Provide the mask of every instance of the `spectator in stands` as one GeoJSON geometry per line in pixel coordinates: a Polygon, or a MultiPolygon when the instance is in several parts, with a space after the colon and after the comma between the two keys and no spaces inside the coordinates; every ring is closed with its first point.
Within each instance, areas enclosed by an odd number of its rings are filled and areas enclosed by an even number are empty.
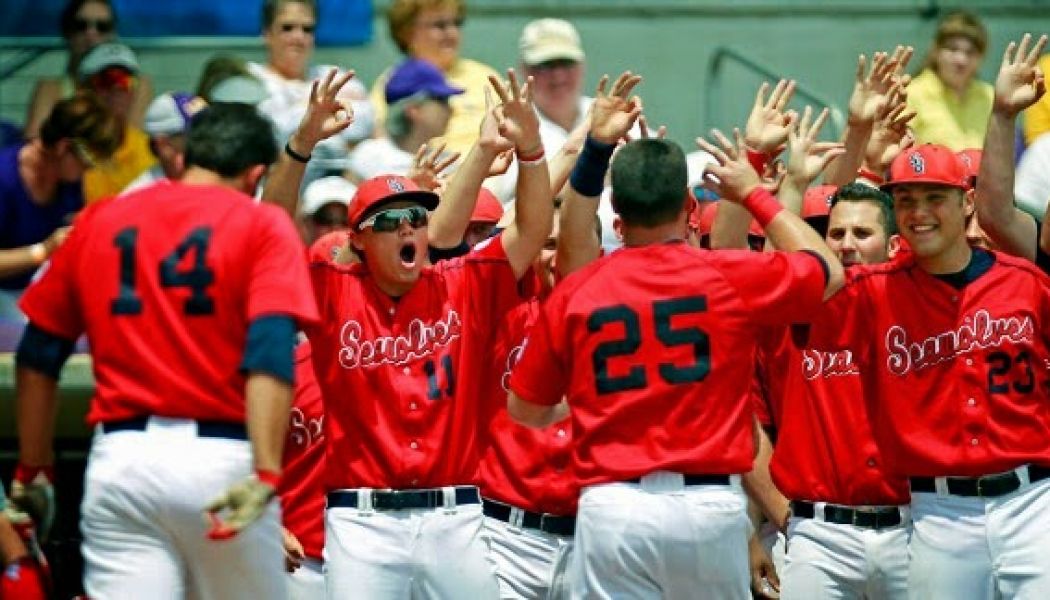
{"type": "Polygon", "coordinates": [[[994,96],[992,85],[975,78],[988,46],[988,36],[984,25],[971,13],[961,11],[949,14],[940,22],[923,68],[908,87],[908,106],[918,114],[911,123],[917,143],[935,143],[945,145],[955,151],[982,147],[994,96]]]}
{"type": "Polygon", "coordinates": [[[186,139],[185,134],[194,115],[208,105],[201,97],[179,92],[167,92],[154,99],[147,111],[144,128],[149,137],[149,143],[152,153],[158,158],[158,163],[140,175],[125,188],[121,195],[149,186],[159,181],[179,179],[185,170],[184,160],[186,139]]]}
{"type": "MultiPolygon", "coordinates": [[[[497,74],[492,68],[477,61],[460,57],[461,36],[466,12],[464,0],[394,0],[390,5],[387,15],[391,35],[400,50],[407,58],[427,61],[439,68],[451,85],[461,88],[466,92],[450,100],[452,112],[445,138],[448,150],[454,152],[467,152],[478,135],[478,126],[485,114],[485,90],[488,86],[488,76],[497,74]]],[[[384,91],[393,70],[389,69],[376,78],[372,91],[372,101],[376,111],[377,123],[385,123],[387,108],[384,91]]]]}
{"type": "Polygon", "coordinates": [[[351,154],[349,164],[350,172],[364,180],[383,174],[407,175],[411,167],[416,153],[420,146],[445,133],[450,121],[452,110],[450,106],[452,99],[463,93],[463,89],[450,85],[441,71],[430,63],[422,60],[410,59],[400,64],[392,73],[385,86],[385,99],[388,109],[385,125],[388,137],[367,140],[358,145],[351,154]]]}
{"type": "MultiPolygon", "coordinates": [[[[262,14],[262,28],[267,51],[267,64],[248,63],[249,72],[263,83],[268,96],[258,104],[259,110],[274,122],[279,144],[284,145],[295,131],[305,112],[312,82],[326,76],[336,66],[328,65],[310,66],[318,17],[316,0],[264,0],[262,14]]],[[[353,109],[353,124],[340,134],[323,142],[314,149],[314,155],[321,159],[308,166],[303,185],[324,174],[319,166],[336,159],[345,161],[350,146],[371,135],[374,118],[366,88],[355,78],[342,88],[339,97],[353,109]]]]}
{"type": "Polygon", "coordinates": [[[138,176],[156,164],[156,159],[150,150],[148,135],[129,120],[131,107],[138,84],[139,65],[133,52],[125,45],[114,43],[103,43],[92,49],[81,62],[78,68],[78,86],[101,99],[120,124],[123,132],[121,144],[111,160],[94,166],[83,175],[84,201],[89,204],[100,199],[117,195],[138,176]]]}
{"type": "MultiPolygon", "coordinates": [[[[1044,94],[1042,98],[1032,106],[1024,111],[1023,128],[1025,145],[1030,146],[1041,136],[1050,131],[1050,95],[1044,94]]],[[[1038,65],[1044,76],[1050,72],[1050,54],[1045,54],[1040,59],[1038,65]]]]}
{"type": "Polygon", "coordinates": [[[207,61],[201,71],[195,94],[207,102],[238,102],[256,105],[269,96],[261,81],[248,70],[247,62],[240,58],[229,54],[220,53],[213,56],[207,61]]]}
{"type": "Polygon", "coordinates": [[[64,240],[73,217],[84,205],[80,180],[87,168],[113,155],[120,142],[120,126],[116,119],[97,98],[89,94],[79,93],[71,98],[59,101],[41,127],[39,136],[27,143],[0,150],[0,318],[22,318],[15,304],[29,281],[32,273],[64,240]]]}
{"type": "MultiPolygon", "coordinates": [[[[25,138],[37,137],[42,124],[58,101],[73,95],[78,79],[78,69],[82,60],[90,50],[101,43],[114,41],[116,37],[117,16],[110,0],[70,0],[61,13],[60,22],[60,32],[66,43],[68,55],[65,71],[60,77],[39,79],[32,93],[25,124],[25,138]]],[[[140,126],[147,106],[153,96],[151,83],[148,77],[142,76],[139,80],[129,112],[129,121],[140,126]]]]}
{"type": "Polygon", "coordinates": [[[356,186],[342,176],[334,175],[320,178],[309,184],[304,191],[297,221],[301,234],[306,245],[310,246],[319,239],[332,232],[348,229],[348,219],[349,203],[357,190],[356,186]]]}

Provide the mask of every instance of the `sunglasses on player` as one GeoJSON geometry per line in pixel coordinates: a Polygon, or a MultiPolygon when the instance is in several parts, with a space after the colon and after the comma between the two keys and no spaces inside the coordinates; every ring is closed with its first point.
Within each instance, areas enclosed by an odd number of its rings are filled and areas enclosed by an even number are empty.
{"type": "Polygon", "coordinates": [[[404,208],[394,208],[381,211],[374,214],[360,223],[357,228],[360,232],[370,226],[376,233],[396,231],[404,220],[413,228],[420,228],[426,226],[428,222],[428,214],[426,208],[419,206],[412,206],[404,208]]]}
{"type": "Polygon", "coordinates": [[[78,33],[82,33],[92,28],[99,33],[104,34],[108,34],[114,30],[114,20],[90,19],[78,17],[73,20],[73,25],[72,30],[78,33]]]}

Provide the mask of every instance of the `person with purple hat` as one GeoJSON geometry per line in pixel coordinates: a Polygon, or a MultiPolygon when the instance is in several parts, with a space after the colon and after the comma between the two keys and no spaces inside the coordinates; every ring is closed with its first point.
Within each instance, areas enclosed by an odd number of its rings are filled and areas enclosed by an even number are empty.
{"type": "Polygon", "coordinates": [[[149,144],[151,152],[158,158],[158,163],[142,173],[122,191],[121,195],[140,189],[158,182],[178,179],[185,169],[184,159],[186,138],[185,134],[194,115],[208,105],[202,98],[183,92],[167,92],[155,98],[148,107],[145,118],[144,129],[149,136],[149,144]]]}
{"type": "Polygon", "coordinates": [[[385,87],[385,97],[389,107],[386,118],[385,129],[389,137],[366,140],[357,146],[350,156],[350,169],[364,180],[382,174],[406,175],[412,165],[413,157],[420,146],[434,138],[444,135],[452,114],[449,98],[464,93],[463,89],[450,85],[441,71],[430,63],[422,60],[408,59],[399,65],[392,73],[385,87]]]}

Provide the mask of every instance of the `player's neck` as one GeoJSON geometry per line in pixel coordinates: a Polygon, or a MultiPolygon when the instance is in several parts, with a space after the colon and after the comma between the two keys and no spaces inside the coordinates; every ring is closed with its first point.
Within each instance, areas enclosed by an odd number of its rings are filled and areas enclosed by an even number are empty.
{"type": "Polygon", "coordinates": [[[659,225],[654,227],[624,226],[623,233],[623,244],[627,247],[634,247],[684,241],[685,237],[680,223],[676,222],[659,225]]]}
{"type": "Polygon", "coordinates": [[[922,269],[931,274],[938,275],[946,275],[963,271],[969,264],[972,257],[972,248],[964,241],[953,245],[940,254],[930,257],[924,257],[916,256],[916,262],[922,269]]]}
{"type": "Polygon", "coordinates": [[[183,184],[190,185],[202,185],[223,186],[232,188],[247,193],[241,178],[226,178],[215,172],[196,166],[190,166],[185,172],[180,180],[183,184]]]}

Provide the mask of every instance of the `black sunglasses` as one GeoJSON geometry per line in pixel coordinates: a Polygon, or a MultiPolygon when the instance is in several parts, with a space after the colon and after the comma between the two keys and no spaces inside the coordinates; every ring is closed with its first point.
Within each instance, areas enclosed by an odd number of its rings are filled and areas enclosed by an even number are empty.
{"type": "Polygon", "coordinates": [[[407,221],[411,227],[418,228],[426,226],[428,222],[428,214],[426,208],[419,206],[412,206],[404,208],[394,208],[381,211],[362,221],[356,228],[360,231],[372,226],[373,231],[378,233],[385,232],[391,232],[397,230],[402,221],[407,221]]]}
{"type": "Polygon", "coordinates": [[[86,32],[90,28],[95,29],[98,33],[107,34],[113,31],[114,27],[114,20],[104,20],[88,19],[77,17],[73,21],[73,31],[80,33],[86,32]]]}

